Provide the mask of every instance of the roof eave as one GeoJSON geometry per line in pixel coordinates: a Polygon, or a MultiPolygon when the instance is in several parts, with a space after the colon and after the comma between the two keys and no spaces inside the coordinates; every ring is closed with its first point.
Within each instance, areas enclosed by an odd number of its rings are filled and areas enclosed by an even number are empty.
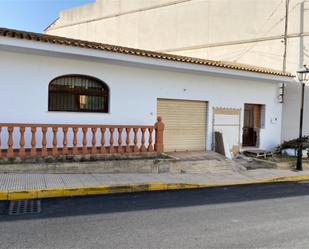
{"type": "Polygon", "coordinates": [[[157,59],[166,60],[176,62],[183,62],[185,63],[201,65],[217,67],[233,69],[242,71],[246,71],[283,76],[292,77],[292,75],[288,73],[283,72],[272,69],[248,65],[235,63],[230,63],[219,61],[210,60],[192,57],[183,56],[171,54],[166,54],[158,52],[138,49],[94,42],[87,41],[68,38],[37,33],[16,30],[3,28],[0,28],[0,36],[5,37],[10,37],[16,39],[23,39],[53,44],[59,44],[65,46],[87,48],[100,51],[110,51],[114,53],[128,54],[138,56],[145,57],[149,57],[157,59]]]}
{"type": "Polygon", "coordinates": [[[250,78],[262,80],[268,80],[278,82],[288,82],[294,80],[289,76],[285,76],[240,70],[222,67],[202,65],[177,61],[163,60],[155,58],[128,54],[124,53],[117,53],[109,51],[96,50],[87,48],[68,46],[64,46],[59,44],[41,43],[31,40],[18,39],[7,37],[0,37],[0,47],[6,50],[28,52],[43,54],[52,54],[63,55],[71,57],[85,57],[99,60],[103,60],[118,63],[127,63],[151,67],[164,68],[168,68],[176,70],[183,70],[214,74],[215,75],[221,75],[229,77],[233,77],[250,78]]]}

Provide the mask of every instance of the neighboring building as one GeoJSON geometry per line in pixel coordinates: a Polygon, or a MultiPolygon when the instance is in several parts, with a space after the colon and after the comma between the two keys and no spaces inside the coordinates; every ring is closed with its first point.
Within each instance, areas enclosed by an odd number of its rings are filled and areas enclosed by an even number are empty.
{"type": "MultiPolygon", "coordinates": [[[[158,1],[140,0],[98,0],[93,3],[70,9],[61,11],[57,20],[45,29],[45,33],[78,39],[151,50],[201,58],[252,64],[282,70],[283,65],[284,45],[283,40],[285,32],[286,0],[162,0],[158,1]]],[[[303,0],[290,0],[289,6],[288,23],[287,64],[288,71],[295,72],[307,61],[306,46],[309,28],[304,24],[309,17],[308,8],[309,4],[303,0]]]]}
{"type": "MultiPolygon", "coordinates": [[[[309,16],[309,3],[304,0],[186,0],[162,0],[158,1],[140,0],[97,0],[96,2],[67,10],[61,11],[59,18],[46,29],[47,34],[58,35],[73,38],[131,47],[208,59],[244,63],[282,70],[286,67],[286,71],[294,73],[305,64],[309,64],[308,55],[308,42],[309,28],[305,24],[309,16]],[[287,29],[285,33],[285,17],[288,16],[287,29]],[[288,11],[286,15],[286,5],[289,1],[288,11]],[[286,64],[284,61],[285,47],[286,49],[286,64]],[[284,40],[285,36],[287,39],[286,48],[284,40]]],[[[286,84],[283,114],[283,139],[295,138],[298,134],[299,106],[300,86],[286,84]]],[[[309,115],[305,115],[305,134],[309,135],[309,115]]],[[[309,87],[306,96],[306,108],[309,108],[309,87]]]]}
{"type": "MultiPolygon", "coordinates": [[[[165,125],[164,140],[165,151],[184,150],[197,150],[212,149],[213,131],[222,131],[231,149],[238,149],[241,145],[267,149],[271,149],[281,143],[281,121],[282,105],[278,100],[278,92],[281,82],[293,82],[291,75],[279,71],[246,65],[206,60],[89,42],[1,28],[0,33],[0,69],[2,81],[0,95],[0,128],[2,123],[108,124],[145,125],[153,124],[158,116],[162,116],[165,125]]],[[[2,128],[2,141],[9,141],[4,133],[2,128]]],[[[16,138],[13,145],[18,147],[20,142],[16,138]]],[[[26,140],[30,143],[30,130],[26,140]]],[[[54,141],[62,141],[61,137],[54,141]]]]}

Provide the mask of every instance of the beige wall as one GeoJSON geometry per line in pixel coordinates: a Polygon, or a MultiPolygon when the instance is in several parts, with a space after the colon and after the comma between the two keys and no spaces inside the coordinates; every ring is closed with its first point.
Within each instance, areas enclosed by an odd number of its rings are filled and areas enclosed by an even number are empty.
{"type": "MultiPolygon", "coordinates": [[[[126,46],[172,53],[203,58],[251,64],[278,69],[282,69],[284,49],[283,39],[285,18],[285,0],[129,0],[98,0],[94,3],[68,10],[62,11],[58,20],[46,30],[46,33],[56,35],[126,46]]],[[[287,54],[287,71],[294,73],[304,64],[309,64],[309,24],[309,3],[302,0],[290,0],[289,11],[287,54]]],[[[297,136],[299,109],[300,88],[296,84],[287,86],[283,114],[283,129],[282,139],[288,139],[297,136]]],[[[305,134],[309,134],[309,115],[305,114],[305,134]]],[[[305,97],[309,99],[309,92],[305,97]]],[[[306,107],[309,112],[309,103],[306,107]]]]}
{"type": "MultiPolygon", "coordinates": [[[[282,69],[282,60],[284,45],[281,38],[284,33],[285,0],[130,0],[97,0],[97,2],[72,9],[62,11],[58,20],[46,30],[46,33],[88,40],[173,53],[219,60],[235,61],[280,69],[282,69]]],[[[294,36],[288,40],[288,69],[293,72],[303,64],[299,59],[300,42],[299,35],[301,28],[305,34],[309,29],[305,24],[309,16],[308,3],[304,3],[304,11],[301,7],[303,0],[290,0],[289,23],[289,35],[294,36]],[[304,15],[303,24],[300,23],[302,10],[304,15]]],[[[308,33],[304,38],[306,44],[308,33]]]]}

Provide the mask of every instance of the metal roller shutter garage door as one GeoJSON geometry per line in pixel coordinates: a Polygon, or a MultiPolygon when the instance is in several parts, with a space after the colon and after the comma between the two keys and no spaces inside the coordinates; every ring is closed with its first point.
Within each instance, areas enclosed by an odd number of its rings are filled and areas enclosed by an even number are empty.
{"type": "Polygon", "coordinates": [[[157,104],[157,110],[158,116],[161,116],[163,121],[165,125],[164,138],[164,151],[181,151],[206,150],[206,141],[207,119],[207,102],[200,101],[182,100],[158,99],[157,104]]]}

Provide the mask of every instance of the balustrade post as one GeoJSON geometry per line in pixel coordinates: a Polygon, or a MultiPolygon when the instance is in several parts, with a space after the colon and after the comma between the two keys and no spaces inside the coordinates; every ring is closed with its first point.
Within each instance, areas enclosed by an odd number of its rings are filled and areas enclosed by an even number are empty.
{"type": "Polygon", "coordinates": [[[91,129],[92,131],[92,145],[91,152],[92,154],[96,154],[97,153],[96,142],[96,134],[97,128],[93,128],[91,129]]]}
{"type": "Polygon", "coordinates": [[[14,127],[11,126],[7,128],[8,132],[8,142],[7,157],[12,157],[14,156],[13,145],[13,135],[14,127]]]}
{"type": "Polygon", "coordinates": [[[25,127],[20,127],[20,144],[19,155],[20,157],[24,157],[25,155],[25,147],[24,149],[25,143],[25,136],[24,138],[25,131],[25,127]]]}
{"type": "Polygon", "coordinates": [[[42,127],[42,134],[43,132],[42,139],[42,156],[47,156],[48,154],[47,149],[46,145],[47,147],[47,127],[42,127]]]}
{"type": "Polygon", "coordinates": [[[77,143],[77,137],[78,129],[79,128],[75,127],[73,129],[73,148],[72,152],[74,156],[75,155],[78,154],[78,150],[77,145],[78,141],[77,143]]]}
{"type": "Polygon", "coordinates": [[[113,147],[114,141],[114,134],[113,136],[114,132],[114,128],[110,128],[109,131],[110,129],[110,142],[109,153],[114,153],[114,145],[113,147]]]}
{"type": "Polygon", "coordinates": [[[145,128],[141,128],[142,135],[141,142],[141,146],[140,151],[142,152],[146,152],[147,151],[145,145],[145,133],[146,129],[145,128]]]}
{"type": "Polygon", "coordinates": [[[100,153],[102,153],[102,154],[106,152],[105,147],[105,136],[106,128],[102,128],[100,129],[101,131],[101,142],[100,153]]]}
{"type": "Polygon", "coordinates": [[[130,143],[130,133],[131,129],[130,128],[126,128],[126,146],[125,150],[127,153],[131,152],[130,143]]]}
{"type": "Polygon", "coordinates": [[[63,154],[66,155],[68,154],[68,150],[67,145],[68,141],[67,143],[67,136],[68,128],[66,127],[64,127],[62,128],[63,132],[63,154]]]}
{"type": "Polygon", "coordinates": [[[119,153],[123,153],[122,142],[122,134],[123,128],[118,128],[118,148],[117,152],[119,153]]]}
{"type": "Polygon", "coordinates": [[[157,118],[157,122],[155,124],[155,143],[154,147],[155,151],[159,152],[163,152],[164,150],[163,136],[164,128],[165,127],[163,121],[162,123],[162,118],[160,116],[157,118]]]}
{"type": "Polygon", "coordinates": [[[31,156],[35,156],[36,154],[36,127],[31,127],[31,134],[32,132],[31,141],[31,150],[30,154],[31,156]]]}
{"type": "Polygon", "coordinates": [[[57,145],[58,144],[57,137],[58,127],[54,127],[52,128],[53,134],[53,140],[52,144],[53,146],[52,151],[52,155],[55,156],[58,154],[58,150],[57,145]]]}
{"type": "Polygon", "coordinates": [[[0,158],[2,155],[1,142],[1,135],[2,127],[0,127],[0,158]]]}
{"type": "Polygon", "coordinates": [[[153,130],[153,128],[150,128],[148,129],[149,133],[149,138],[148,142],[149,144],[147,150],[150,152],[154,151],[153,150],[153,144],[152,146],[153,140],[152,136],[153,130]]]}
{"type": "Polygon", "coordinates": [[[137,146],[138,142],[137,136],[138,130],[138,128],[133,128],[134,134],[134,143],[133,152],[138,152],[138,144],[137,146]]]}
{"type": "Polygon", "coordinates": [[[83,154],[88,154],[87,141],[87,132],[88,128],[87,127],[83,127],[82,130],[83,134],[83,138],[82,143],[83,144],[82,151],[83,154]]]}

